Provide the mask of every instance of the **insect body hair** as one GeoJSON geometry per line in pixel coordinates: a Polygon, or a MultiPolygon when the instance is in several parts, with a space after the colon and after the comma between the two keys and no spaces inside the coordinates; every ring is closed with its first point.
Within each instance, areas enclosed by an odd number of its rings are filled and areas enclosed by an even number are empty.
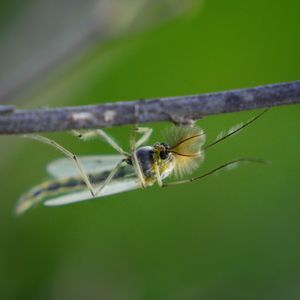
{"type": "Polygon", "coordinates": [[[192,127],[178,127],[172,126],[166,133],[166,140],[170,147],[170,151],[173,155],[175,159],[175,164],[174,173],[175,177],[182,177],[193,172],[195,170],[200,166],[204,159],[204,152],[202,147],[205,142],[205,133],[201,128],[196,126],[192,127]]]}

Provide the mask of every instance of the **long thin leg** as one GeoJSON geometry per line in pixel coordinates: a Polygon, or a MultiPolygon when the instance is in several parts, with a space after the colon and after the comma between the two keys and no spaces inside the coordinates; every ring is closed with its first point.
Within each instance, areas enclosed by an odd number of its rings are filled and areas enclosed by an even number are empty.
{"type": "Polygon", "coordinates": [[[125,161],[123,160],[121,161],[113,168],[108,176],[103,183],[97,190],[95,194],[96,197],[110,182],[116,174],[121,167],[125,164],[125,161]]]}
{"type": "Polygon", "coordinates": [[[93,196],[95,196],[94,190],[90,181],[80,162],[80,161],[77,157],[77,156],[72,153],[53,140],[47,138],[43,136],[32,134],[34,135],[24,135],[24,137],[32,138],[33,139],[38,141],[52,146],[74,161],[79,171],[80,175],[88,188],[92,195],[93,196]]]}
{"type": "Polygon", "coordinates": [[[131,154],[132,162],[133,166],[136,171],[138,177],[141,183],[142,188],[146,187],[146,184],[143,173],[136,155],[136,140],[137,126],[136,124],[133,128],[130,140],[130,145],[132,156],[131,154]]]}
{"type": "Polygon", "coordinates": [[[234,165],[237,165],[242,162],[247,162],[262,163],[267,164],[268,162],[264,160],[247,158],[240,158],[242,159],[238,159],[227,162],[208,172],[200,176],[189,179],[173,182],[167,184],[163,184],[162,188],[163,187],[166,187],[181,184],[188,183],[193,181],[202,179],[216,172],[226,168],[234,167],[234,165]]]}
{"type": "Polygon", "coordinates": [[[161,187],[163,187],[163,184],[159,170],[159,168],[156,160],[154,163],[155,177],[156,175],[157,184],[161,187]]]}
{"type": "MultiPolygon", "coordinates": [[[[131,159],[133,166],[140,181],[142,189],[146,187],[146,184],[143,172],[142,171],[140,164],[138,160],[136,152],[137,146],[136,139],[136,135],[139,130],[138,128],[139,118],[139,106],[135,104],[134,108],[135,120],[135,124],[132,129],[132,131],[130,139],[131,159]]],[[[141,144],[140,140],[139,143],[140,144],[141,144]]],[[[140,138],[142,139],[144,137],[140,138]]],[[[141,140],[143,141],[145,139],[141,140]]]]}
{"type": "Polygon", "coordinates": [[[100,129],[96,129],[91,131],[81,132],[74,130],[73,131],[74,134],[78,137],[83,140],[86,140],[94,138],[99,137],[103,139],[119,153],[125,156],[129,156],[129,153],[123,150],[120,145],[119,145],[104,131],[100,129]]]}
{"type": "Polygon", "coordinates": [[[148,127],[136,127],[136,131],[137,133],[141,133],[143,135],[140,138],[136,143],[136,148],[140,147],[142,144],[146,143],[146,142],[150,137],[152,133],[153,129],[148,127]]]}

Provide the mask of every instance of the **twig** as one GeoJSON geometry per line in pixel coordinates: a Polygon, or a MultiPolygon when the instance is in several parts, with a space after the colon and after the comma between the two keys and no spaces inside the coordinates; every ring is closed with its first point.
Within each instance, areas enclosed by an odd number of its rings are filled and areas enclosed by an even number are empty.
{"type": "Polygon", "coordinates": [[[102,128],[121,125],[139,123],[170,121],[177,124],[184,125],[192,124],[196,120],[209,115],[234,112],[296,103],[300,103],[300,81],[295,82],[267,85],[258,87],[197,95],[162,98],[124,102],[119,102],[96,105],[30,110],[13,110],[10,105],[6,110],[4,105],[0,107],[0,134],[18,134],[38,132],[46,132],[61,131],[75,129],[102,128]]]}

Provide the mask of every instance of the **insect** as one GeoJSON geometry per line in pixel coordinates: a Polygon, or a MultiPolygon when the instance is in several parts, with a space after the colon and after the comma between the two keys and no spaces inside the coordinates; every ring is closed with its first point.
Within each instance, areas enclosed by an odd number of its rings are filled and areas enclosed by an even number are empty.
{"type": "Polygon", "coordinates": [[[151,136],[152,129],[134,126],[130,141],[130,152],[124,151],[107,133],[99,129],[91,131],[81,132],[74,131],[75,135],[84,140],[92,138],[102,138],[117,151],[119,155],[103,155],[78,157],[54,141],[43,136],[33,134],[26,136],[43,143],[48,144],[60,151],[67,157],[55,160],[48,165],[47,170],[52,179],[34,187],[21,197],[16,208],[16,213],[21,214],[42,201],[47,206],[57,206],[92,199],[139,188],[145,188],[151,186],[155,183],[162,187],[186,183],[201,179],[222,169],[232,167],[242,162],[264,162],[263,160],[246,158],[241,158],[227,162],[200,176],[168,183],[163,181],[173,173],[177,179],[190,174],[200,166],[204,159],[204,151],[237,133],[261,117],[268,110],[264,110],[260,114],[243,124],[237,126],[217,137],[215,141],[204,147],[206,134],[199,126],[189,127],[173,127],[166,133],[166,142],[158,142],[151,146],[143,146],[151,136]],[[140,138],[136,140],[137,134],[141,134],[140,138]]]}

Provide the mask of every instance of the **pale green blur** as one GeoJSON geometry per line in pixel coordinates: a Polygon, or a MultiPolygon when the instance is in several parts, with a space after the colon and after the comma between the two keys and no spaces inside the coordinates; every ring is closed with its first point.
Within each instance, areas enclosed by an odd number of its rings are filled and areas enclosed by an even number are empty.
{"type": "MultiPolygon", "coordinates": [[[[37,207],[19,219],[14,216],[14,208],[19,196],[32,186],[47,178],[45,170],[47,162],[62,156],[50,147],[19,137],[0,137],[0,299],[165,299],[170,300],[223,299],[300,299],[300,259],[300,106],[294,106],[273,108],[255,123],[240,134],[208,151],[202,168],[197,171],[197,176],[228,160],[243,157],[252,157],[272,160],[272,166],[248,165],[194,183],[162,189],[157,187],[120,194],[103,199],[56,208],[37,207]]],[[[300,2],[296,0],[279,1],[275,0],[223,1],[212,0],[206,2],[193,13],[142,33],[130,34],[101,45],[94,46],[76,63],[44,81],[28,94],[28,98],[18,101],[26,106],[40,107],[89,104],[110,101],[139,99],[218,91],[300,79],[300,2]]],[[[208,117],[197,122],[205,131],[210,142],[219,132],[256,115],[258,111],[208,117]]],[[[82,143],[68,133],[48,135],[78,154],[114,153],[112,149],[101,141],[82,143]]],[[[107,130],[128,150],[130,126],[107,130]]],[[[162,140],[164,129],[171,124],[153,124],[154,132],[151,143],[162,140]]]]}

